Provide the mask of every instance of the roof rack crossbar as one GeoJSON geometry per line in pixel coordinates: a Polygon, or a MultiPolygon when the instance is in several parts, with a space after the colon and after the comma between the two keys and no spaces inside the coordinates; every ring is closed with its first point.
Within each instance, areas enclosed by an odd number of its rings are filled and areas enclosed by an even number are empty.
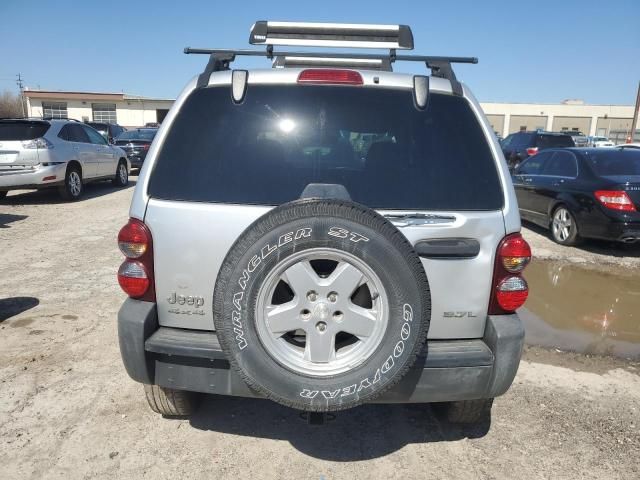
{"type": "MultiPolygon", "coordinates": [[[[374,54],[323,52],[272,51],[249,49],[212,49],[187,47],[183,50],[185,54],[204,54],[209,55],[214,54],[219,55],[248,56],[266,57],[285,56],[320,57],[343,58],[368,59],[389,59],[392,57],[388,54],[374,54]]],[[[394,58],[398,61],[433,62],[466,63],[474,64],[478,63],[477,57],[445,56],[428,56],[418,55],[396,54],[394,58]]]]}
{"type": "Polygon", "coordinates": [[[184,54],[206,54],[211,56],[204,71],[198,78],[198,87],[207,86],[211,72],[229,69],[230,64],[234,61],[236,56],[246,56],[265,57],[270,59],[282,57],[297,57],[323,59],[374,60],[383,61],[385,65],[400,61],[422,62],[431,70],[432,76],[447,79],[451,82],[452,90],[455,95],[463,95],[462,88],[451,66],[452,63],[463,63],[474,64],[478,63],[477,57],[460,57],[432,56],[397,54],[394,48],[387,54],[374,54],[311,52],[274,51],[272,45],[267,45],[266,50],[239,49],[210,49],[185,47],[184,54]]]}

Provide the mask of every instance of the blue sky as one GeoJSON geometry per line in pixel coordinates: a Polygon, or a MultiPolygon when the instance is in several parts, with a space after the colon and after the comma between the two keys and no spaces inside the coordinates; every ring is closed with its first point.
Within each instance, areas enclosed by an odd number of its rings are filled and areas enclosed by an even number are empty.
{"type": "MultiPolygon", "coordinates": [[[[640,0],[599,1],[587,0],[517,2],[480,0],[431,1],[323,0],[218,2],[213,0],[143,1],[0,0],[0,90],[16,90],[15,75],[21,73],[28,87],[60,90],[119,91],[153,97],[174,98],[189,78],[204,67],[207,57],[182,54],[183,47],[247,48],[249,27],[256,20],[292,20],[379,23],[405,23],[412,26],[417,53],[435,55],[466,55],[480,57],[479,65],[459,65],[456,70],[459,78],[468,83],[480,101],[532,102],[555,103],[567,98],[581,98],[589,103],[610,104],[633,104],[640,76],[640,0]]],[[[266,65],[266,60],[244,59],[241,64],[248,66],[266,65]]],[[[403,71],[418,67],[405,65],[396,69],[403,71]]]]}

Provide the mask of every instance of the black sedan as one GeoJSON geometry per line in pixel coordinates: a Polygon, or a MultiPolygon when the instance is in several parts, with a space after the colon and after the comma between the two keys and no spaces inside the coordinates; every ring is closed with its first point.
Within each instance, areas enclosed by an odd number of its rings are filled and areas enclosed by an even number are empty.
{"type": "Polygon", "coordinates": [[[545,150],[530,157],[513,171],[513,181],[522,218],[551,230],[553,238],[558,244],[575,245],[581,238],[593,238],[613,240],[629,243],[640,241],[640,151],[618,148],[565,148],[545,150]]]}
{"type": "Polygon", "coordinates": [[[137,129],[129,130],[122,133],[115,139],[115,145],[123,149],[126,153],[131,163],[132,168],[141,168],[147,153],[158,130],[154,128],[139,128],[137,129]]]}

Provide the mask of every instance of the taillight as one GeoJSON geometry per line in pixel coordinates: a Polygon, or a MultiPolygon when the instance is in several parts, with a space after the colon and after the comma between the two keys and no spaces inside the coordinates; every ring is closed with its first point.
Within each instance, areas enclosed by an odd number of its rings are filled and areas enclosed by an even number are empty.
{"type": "Polygon", "coordinates": [[[150,282],[148,274],[145,267],[141,262],[128,260],[123,262],[118,271],[118,280],[121,287],[130,297],[136,298],[140,297],[146,293],[149,287],[150,282]]]}
{"type": "Polygon", "coordinates": [[[130,219],[128,223],[121,229],[118,235],[118,245],[122,253],[129,258],[139,258],[145,253],[151,242],[151,236],[149,231],[144,223],[136,219],[130,219]]]}
{"type": "Polygon", "coordinates": [[[527,148],[526,151],[529,156],[532,156],[538,153],[538,147],[529,147],[531,148],[527,148]]]}
{"type": "Polygon", "coordinates": [[[297,83],[324,84],[360,85],[364,82],[360,73],[352,70],[332,69],[308,69],[303,71],[298,75],[297,83]]]}
{"type": "Polygon", "coordinates": [[[625,191],[617,191],[601,190],[594,193],[597,200],[604,206],[612,210],[627,211],[637,211],[631,199],[625,191]]]}
{"type": "Polygon", "coordinates": [[[22,141],[23,148],[28,149],[53,149],[54,145],[48,140],[44,138],[38,138],[30,140],[22,141]]]}
{"type": "Polygon", "coordinates": [[[492,287],[492,291],[489,309],[489,314],[507,314],[512,313],[524,304],[528,296],[528,286],[526,280],[520,275],[531,259],[531,249],[520,233],[515,233],[505,237],[500,243],[497,250],[492,287]]]}
{"type": "Polygon", "coordinates": [[[505,270],[510,273],[521,273],[531,260],[531,250],[529,245],[520,234],[515,234],[506,237],[501,244],[499,251],[499,255],[505,270]]]}
{"type": "Polygon", "coordinates": [[[152,237],[148,227],[139,220],[131,218],[127,224],[121,229],[118,235],[118,245],[123,254],[127,257],[120,267],[118,273],[118,280],[121,287],[130,297],[148,301],[155,302],[155,293],[153,277],[153,260],[152,237]]]}

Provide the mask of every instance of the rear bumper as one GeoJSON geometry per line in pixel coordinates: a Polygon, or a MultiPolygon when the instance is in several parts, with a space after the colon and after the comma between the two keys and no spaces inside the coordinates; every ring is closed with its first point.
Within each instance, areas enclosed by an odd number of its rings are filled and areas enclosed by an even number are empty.
{"type": "Polygon", "coordinates": [[[132,154],[128,154],[127,157],[129,160],[132,168],[141,168],[143,164],[146,157],[146,153],[144,154],[138,155],[132,154]]]}
{"type": "MultiPolygon", "coordinates": [[[[518,315],[488,316],[483,339],[465,340],[431,340],[407,375],[396,385],[377,399],[376,403],[424,403],[496,397],[506,392],[515,377],[521,357],[524,335],[524,329],[518,315]]],[[[182,390],[245,397],[258,397],[232,369],[220,347],[215,332],[158,327],[155,303],[127,299],[118,313],[118,332],[122,358],[127,372],[134,381],[182,390]]]]}
{"type": "Polygon", "coordinates": [[[58,185],[64,182],[66,170],[66,163],[59,163],[61,164],[47,166],[37,165],[33,167],[26,167],[14,170],[0,170],[0,191],[4,191],[23,188],[40,188],[50,186],[58,185]],[[45,181],[44,178],[54,177],[45,181]]]}
{"type": "Polygon", "coordinates": [[[599,222],[591,222],[582,225],[586,237],[630,243],[640,242],[640,222],[636,221],[631,221],[617,220],[609,217],[599,222]]]}

